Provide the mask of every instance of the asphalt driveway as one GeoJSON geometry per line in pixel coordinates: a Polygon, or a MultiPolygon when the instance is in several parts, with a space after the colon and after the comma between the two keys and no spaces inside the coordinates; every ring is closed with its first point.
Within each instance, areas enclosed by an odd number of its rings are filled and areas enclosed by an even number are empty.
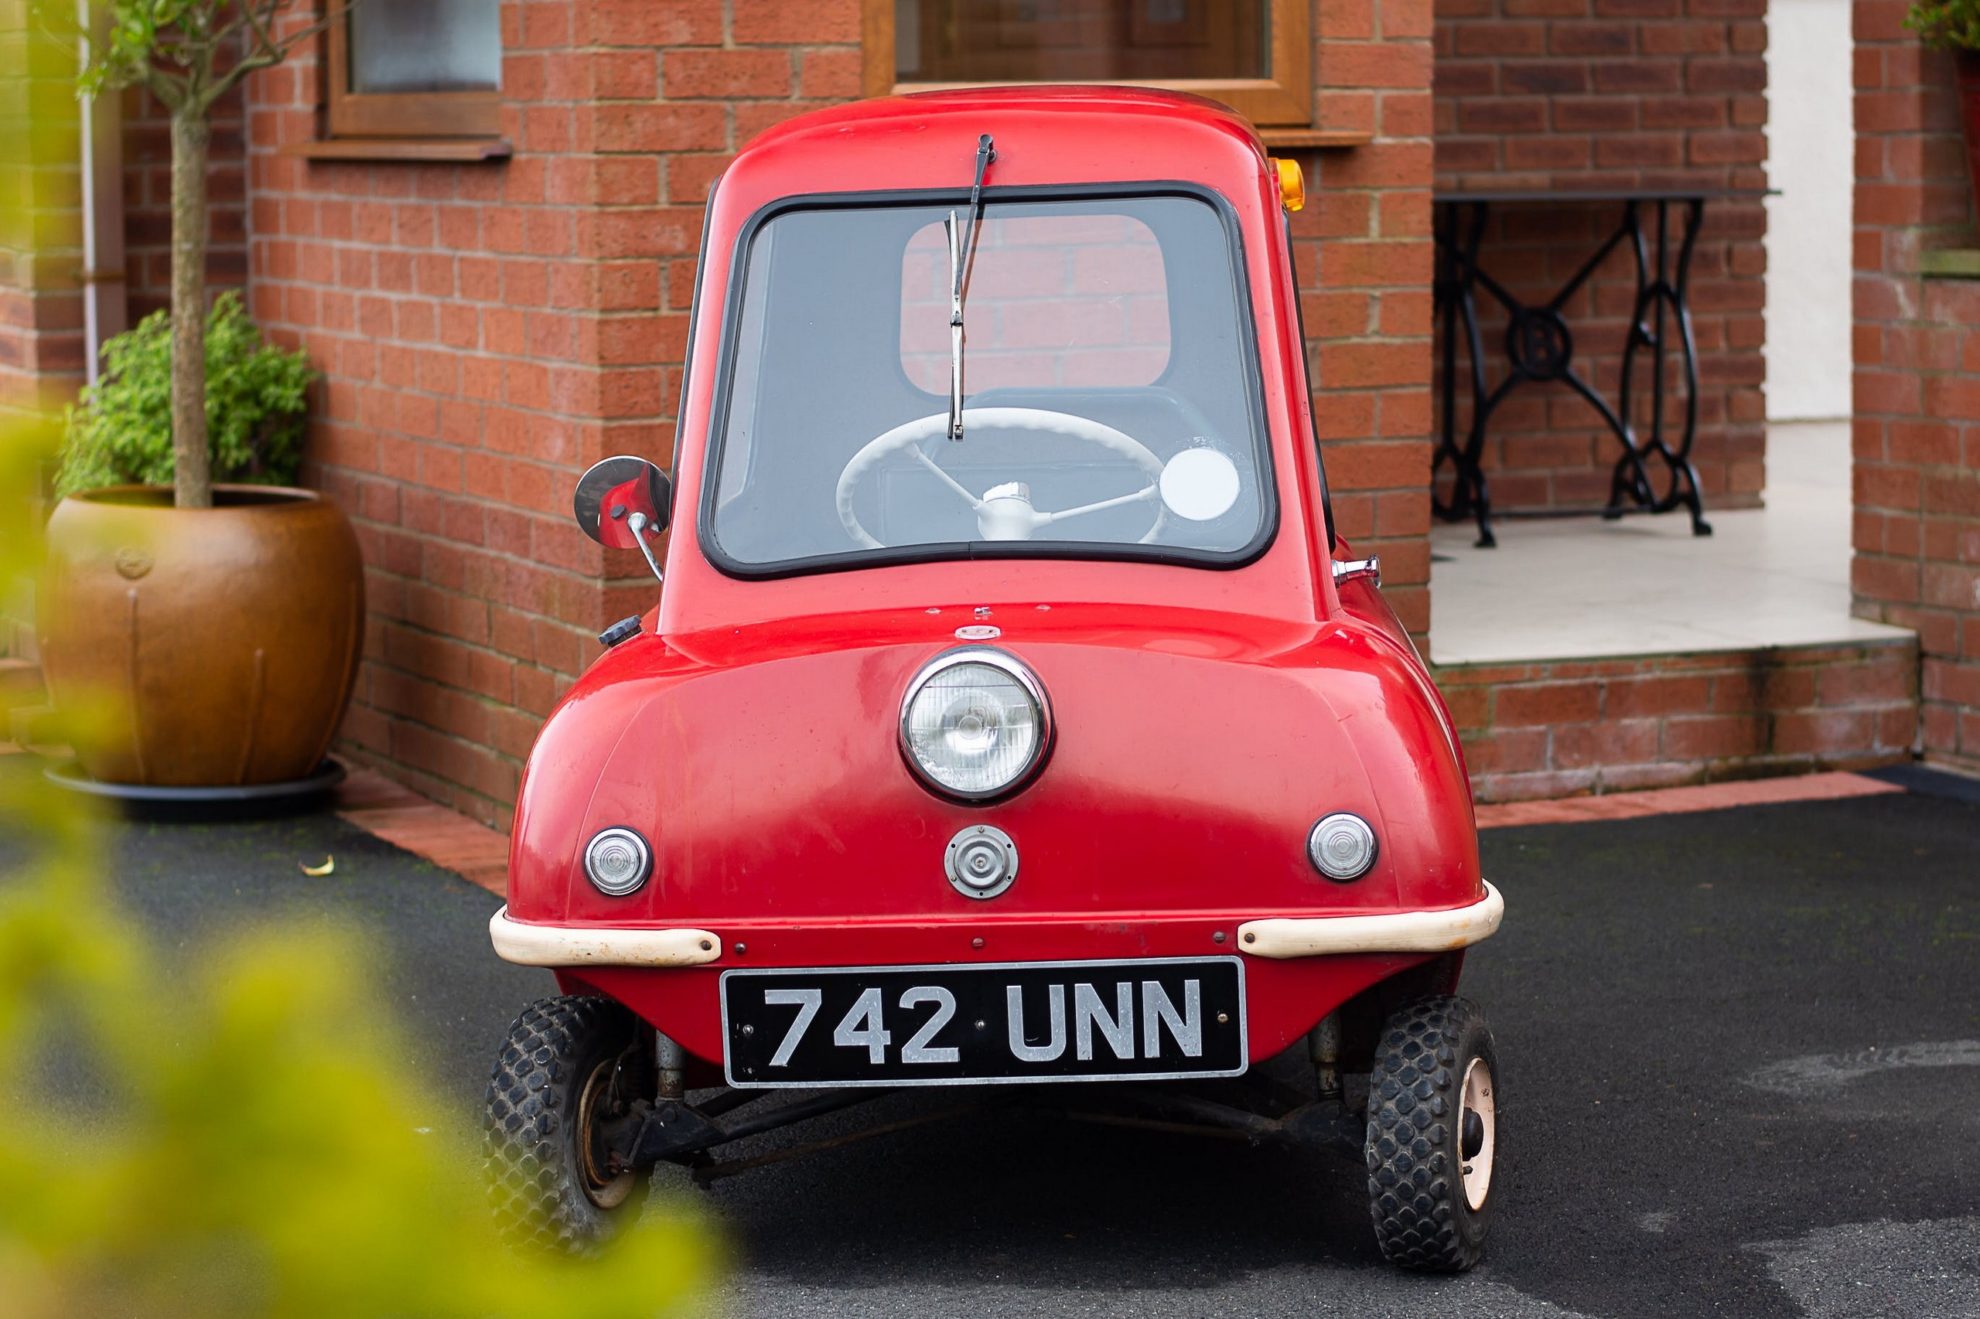
{"type": "MultiPolygon", "coordinates": [[[[1483,1266],[1454,1281],[1393,1274],[1374,1253],[1357,1159],[1333,1150],[1292,1151],[1083,1124],[1040,1113],[975,1114],[746,1174],[699,1193],[670,1169],[656,1179],[661,1193],[705,1197],[738,1252],[729,1307],[743,1314],[1474,1315],[1980,1316],[1980,801],[1913,793],[1486,833],[1487,869],[1509,901],[1504,930],[1472,956],[1465,986],[1493,1022],[1503,1072],[1499,1219],[1483,1266]]],[[[220,925],[299,910],[345,918],[376,934],[416,1058],[453,1110],[435,1120],[473,1123],[492,1049],[521,1003],[553,989],[549,976],[497,963],[484,938],[494,898],[329,816],[241,826],[116,826],[114,872],[123,894],[168,944],[189,951],[220,925]],[[336,854],[334,878],[308,879],[295,864],[336,854]]],[[[888,1100],[903,1115],[952,1096],[888,1100]]]]}

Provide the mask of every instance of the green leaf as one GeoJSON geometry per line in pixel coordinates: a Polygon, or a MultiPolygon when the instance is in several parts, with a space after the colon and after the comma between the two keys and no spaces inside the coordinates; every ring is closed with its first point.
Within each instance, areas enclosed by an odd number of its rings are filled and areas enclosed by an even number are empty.
{"type": "Polygon", "coordinates": [[[1926,46],[1943,50],[1980,50],[1980,0],[1919,0],[1911,6],[1904,20],[1904,28],[1918,35],[1926,46]]]}

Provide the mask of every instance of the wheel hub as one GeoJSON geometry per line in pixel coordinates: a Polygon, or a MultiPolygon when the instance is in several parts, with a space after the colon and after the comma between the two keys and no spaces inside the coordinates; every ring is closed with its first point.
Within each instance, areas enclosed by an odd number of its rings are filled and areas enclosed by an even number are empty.
{"type": "Polygon", "coordinates": [[[583,1188],[588,1199],[600,1209],[612,1210],[624,1203],[633,1190],[637,1174],[630,1169],[614,1173],[602,1159],[596,1136],[597,1125],[603,1120],[616,1115],[619,1105],[613,1094],[613,1084],[617,1073],[618,1059],[607,1059],[593,1069],[580,1094],[577,1113],[577,1135],[583,1188]]]}
{"type": "Polygon", "coordinates": [[[1463,1116],[1461,1151],[1464,1158],[1468,1160],[1477,1157],[1483,1148],[1484,1134],[1483,1121],[1476,1112],[1466,1111],[1463,1116]]]}
{"type": "Polygon", "coordinates": [[[1475,1213],[1482,1208],[1489,1194],[1495,1151],[1496,1108],[1493,1075],[1483,1058],[1473,1057],[1466,1068],[1462,1089],[1459,1128],[1463,1189],[1468,1207],[1475,1213]]]}

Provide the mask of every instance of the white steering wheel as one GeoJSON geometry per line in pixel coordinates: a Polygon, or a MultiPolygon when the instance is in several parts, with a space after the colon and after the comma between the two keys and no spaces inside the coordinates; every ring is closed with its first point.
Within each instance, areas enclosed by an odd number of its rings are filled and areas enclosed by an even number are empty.
{"type": "Polygon", "coordinates": [[[976,513],[981,540],[1029,540],[1037,529],[1073,517],[1140,502],[1152,503],[1158,511],[1149,530],[1138,541],[1144,545],[1154,541],[1167,523],[1168,511],[1159,494],[1163,463],[1149,449],[1125,433],[1090,419],[1053,411],[1024,407],[966,409],[961,416],[967,428],[1034,430],[1060,434],[1096,445],[1127,458],[1147,475],[1148,485],[1132,493],[1056,512],[1039,512],[1032,507],[1028,486],[1018,481],[996,485],[978,497],[940,468],[919,446],[924,442],[947,431],[949,416],[945,411],[902,424],[876,437],[851,456],[836,485],[836,507],[845,529],[857,544],[870,549],[886,546],[863,527],[854,510],[853,495],[862,480],[888,455],[905,449],[976,513]]]}

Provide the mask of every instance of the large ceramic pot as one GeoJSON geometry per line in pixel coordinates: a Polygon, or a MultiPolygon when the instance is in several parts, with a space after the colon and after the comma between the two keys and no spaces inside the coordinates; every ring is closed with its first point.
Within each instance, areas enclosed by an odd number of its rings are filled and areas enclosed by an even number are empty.
{"type": "Polygon", "coordinates": [[[362,563],[357,539],[343,513],[319,494],[298,488],[216,486],[211,510],[176,510],[169,489],[128,485],[89,492],[62,500],[47,525],[48,563],[40,605],[44,676],[56,705],[85,717],[104,711],[102,736],[82,738],[76,752],[86,772],[101,783],[166,787],[213,787],[293,782],[309,776],[325,755],[352,693],[364,617],[362,563]]]}

